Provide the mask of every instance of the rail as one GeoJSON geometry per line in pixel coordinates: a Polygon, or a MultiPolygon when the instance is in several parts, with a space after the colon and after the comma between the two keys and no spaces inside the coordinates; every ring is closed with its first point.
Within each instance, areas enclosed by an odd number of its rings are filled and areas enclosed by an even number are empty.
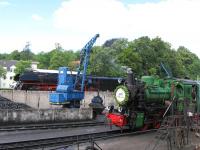
{"type": "Polygon", "coordinates": [[[44,124],[46,123],[40,124],[34,124],[20,125],[4,126],[0,126],[0,132],[16,131],[31,130],[40,130],[51,129],[68,128],[74,128],[78,127],[93,126],[103,125],[105,124],[104,122],[90,121],[87,121],[83,122],[77,122],[61,123],[52,123],[44,124]]]}
{"type": "Polygon", "coordinates": [[[43,139],[31,140],[26,141],[12,142],[4,143],[0,144],[0,150],[4,149],[8,149],[12,150],[13,149],[17,150],[26,149],[45,148],[50,147],[62,146],[62,148],[77,144],[79,144],[89,142],[91,141],[91,139],[95,140],[107,139],[112,138],[125,136],[136,135],[144,133],[156,131],[158,129],[151,129],[153,130],[140,131],[130,132],[130,130],[124,130],[122,134],[121,131],[122,130],[116,130],[106,131],[94,133],[77,135],[73,136],[67,136],[52,138],[43,139]]]}

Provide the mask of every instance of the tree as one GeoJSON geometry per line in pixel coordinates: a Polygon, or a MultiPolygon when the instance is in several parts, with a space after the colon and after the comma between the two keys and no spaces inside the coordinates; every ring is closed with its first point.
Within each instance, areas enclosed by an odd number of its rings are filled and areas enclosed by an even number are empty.
{"type": "Polygon", "coordinates": [[[117,62],[116,64],[115,59],[112,54],[111,56],[109,52],[110,49],[108,48],[104,48],[100,46],[96,46],[95,48],[94,46],[91,54],[90,61],[88,69],[88,73],[93,75],[102,76],[121,76],[123,74],[121,68],[121,67],[117,62]]]}
{"type": "MultiPolygon", "coordinates": [[[[172,49],[170,44],[164,41],[158,37],[152,39],[147,36],[146,36],[130,41],[124,38],[115,38],[107,40],[102,46],[93,47],[91,54],[90,61],[88,68],[88,73],[93,75],[104,76],[121,76],[125,75],[124,70],[122,70],[122,66],[126,66],[132,68],[136,75],[140,76],[145,75],[158,75],[162,77],[166,76],[160,68],[160,64],[161,62],[170,70],[174,77],[184,78],[186,76],[192,79],[196,79],[197,76],[200,76],[200,60],[197,55],[193,53],[188,49],[182,46],[177,49],[172,49]]],[[[29,47],[30,45],[28,42],[22,52],[16,50],[9,54],[0,54],[0,59],[10,60],[9,59],[29,61],[31,60],[35,60],[39,62],[38,67],[44,69],[58,69],[58,67],[65,66],[69,67],[71,70],[75,70],[79,64],[80,56],[80,51],[64,50],[59,43],[55,44],[56,48],[48,52],[42,52],[36,55],[32,53],[29,47]]]]}
{"type": "Polygon", "coordinates": [[[142,66],[142,70],[143,70],[141,75],[148,75],[150,74],[149,71],[151,68],[155,68],[157,70],[158,68],[157,63],[158,65],[157,60],[156,53],[154,49],[151,44],[151,39],[148,37],[142,37],[140,38],[135,40],[130,43],[129,47],[139,54],[139,55],[141,58],[142,65],[140,66],[142,66]]]}
{"type": "Polygon", "coordinates": [[[78,68],[80,57],[79,59],[80,55],[80,53],[78,50],[79,53],[75,53],[71,50],[67,50],[69,51],[64,51],[64,54],[65,58],[63,58],[67,61],[65,62],[70,69],[71,70],[76,70],[78,68]]]}
{"type": "Polygon", "coordinates": [[[0,60],[4,59],[5,60],[9,58],[9,54],[7,54],[3,53],[5,54],[0,54],[0,60]]]}
{"type": "Polygon", "coordinates": [[[17,74],[23,74],[21,73],[25,72],[25,70],[31,67],[31,62],[29,61],[24,61],[20,60],[22,61],[17,62],[15,72],[17,74]]]}
{"type": "Polygon", "coordinates": [[[127,39],[123,38],[119,38],[117,39],[112,39],[108,40],[103,44],[102,48],[104,48],[108,50],[107,52],[111,55],[117,60],[119,58],[117,58],[120,52],[121,53],[124,49],[128,48],[129,43],[127,39]]]}
{"type": "Polygon", "coordinates": [[[50,60],[51,58],[50,53],[41,52],[37,55],[36,56],[36,61],[40,62],[39,63],[38,68],[44,69],[48,69],[50,65],[50,60]]]}
{"type": "Polygon", "coordinates": [[[142,75],[142,59],[140,55],[135,50],[130,47],[124,50],[120,53],[118,58],[121,65],[126,66],[130,68],[132,68],[132,70],[136,73],[140,75],[141,73],[142,75]]]}
{"type": "Polygon", "coordinates": [[[31,51],[27,50],[26,51],[22,51],[20,54],[20,60],[26,60],[24,61],[33,60],[34,59],[34,55],[31,51]]]}
{"type": "Polygon", "coordinates": [[[118,38],[114,38],[112,39],[106,40],[102,46],[105,47],[111,47],[112,46],[114,42],[118,40],[118,38]]]}
{"type": "Polygon", "coordinates": [[[200,61],[196,60],[193,61],[193,62],[188,68],[190,74],[189,75],[190,78],[196,80],[199,76],[200,78],[200,71],[199,73],[200,67],[200,61]]]}
{"type": "Polygon", "coordinates": [[[5,77],[6,75],[6,69],[4,69],[1,65],[0,68],[0,77],[5,77]]]}
{"type": "Polygon", "coordinates": [[[182,46],[180,46],[177,51],[177,59],[179,59],[181,64],[183,67],[184,76],[182,77],[186,77],[186,76],[191,78],[192,79],[196,79],[196,77],[200,75],[199,71],[200,69],[200,61],[198,57],[193,53],[191,52],[186,48],[182,46]]]}
{"type": "Polygon", "coordinates": [[[30,44],[31,43],[27,42],[23,50],[20,54],[20,59],[23,60],[27,61],[35,59],[34,58],[34,53],[32,53],[30,48],[30,44]]]}
{"type": "Polygon", "coordinates": [[[50,64],[49,69],[57,69],[62,66],[66,66],[69,67],[71,61],[75,60],[75,54],[74,56],[73,51],[64,51],[58,50],[54,50],[50,52],[50,56],[51,56],[50,60],[50,64]]]}
{"type": "Polygon", "coordinates": [[[20,56],[20,52],[17,50],[15,50],[9,54],[9,59],[14,60],[20,60],[21,59],[20,56]]]}
{"type": "Polygon", "coordinates": [[[55,50],[51,57],[50,61],[50,65],[48,69],[57,69],[62,66],[65,66],[64,61],[65,63],[63,53],[60,51],[56,50],[56,52],[55,50]]]}

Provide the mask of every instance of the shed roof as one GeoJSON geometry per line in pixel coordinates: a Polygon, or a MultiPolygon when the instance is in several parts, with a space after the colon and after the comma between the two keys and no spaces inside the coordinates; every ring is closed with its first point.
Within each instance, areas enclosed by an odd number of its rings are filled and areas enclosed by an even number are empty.
{"type": "Polygon", "coordinates": [[[7,67],[7,70],[9,70],[11,66],[16,65],[16,63],[19,61],[15,60],[0,60],[0,66],[5,67],[7,67]]]}

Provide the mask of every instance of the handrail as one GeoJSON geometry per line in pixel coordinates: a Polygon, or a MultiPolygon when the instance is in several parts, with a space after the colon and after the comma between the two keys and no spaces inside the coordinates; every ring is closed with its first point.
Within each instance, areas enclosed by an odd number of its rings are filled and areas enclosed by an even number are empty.
{"type": "Polygon", "coordinates": [[[170,104],[163,115],[163,119],[164,118],[166,114],[172,105],[175,99],[175,96],[174,96],[170,104]]]}

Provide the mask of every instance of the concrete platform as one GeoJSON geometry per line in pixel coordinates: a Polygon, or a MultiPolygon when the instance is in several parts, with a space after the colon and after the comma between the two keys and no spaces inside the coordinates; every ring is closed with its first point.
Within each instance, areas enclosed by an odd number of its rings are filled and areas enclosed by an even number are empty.
{"type": "Polygon", "coordinates": [[[83,108],[77,109],[79,108],[70,109],[64,108],[66,109],[38,109],[14,110],[10,109],[6,110],[0,110],[0,125],[7,124],[19,124],[28,123],[55,122],[68,121],[72,121],[91,120],[92,118],[92,109],[90,108],[83,108]]]}

